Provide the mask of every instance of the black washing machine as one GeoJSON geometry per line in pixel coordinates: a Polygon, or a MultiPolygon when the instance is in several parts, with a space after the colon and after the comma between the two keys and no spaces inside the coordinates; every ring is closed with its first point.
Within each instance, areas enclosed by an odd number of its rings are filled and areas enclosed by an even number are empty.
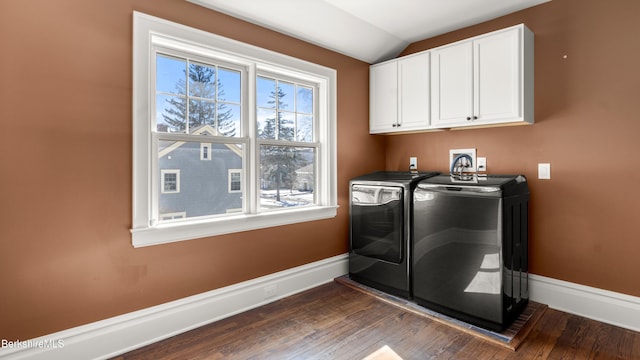
{"type": "Polygon", "coordinates": [[[417,186],[414,192],[413,247],[413,300],[420,305],[482,327],[500,331],[509,325],[527,304],[529,295],[528,282],[528,214],[529,192],[526,179],[520,175],[491,175],[484,177],[472,176],[463,178],[447,175],[442,175],[422,180],[417,186]]]}
{"type": "Polygon", "coordinates": [[[407,298],[411,296],[411,284],[410,223],[413,191],[418,181],[437,175],[437,172],[414,172],[380,171],[355,178],[350,181],[350,227],[349,274],[351,279],[382,291],[407,298]]]}

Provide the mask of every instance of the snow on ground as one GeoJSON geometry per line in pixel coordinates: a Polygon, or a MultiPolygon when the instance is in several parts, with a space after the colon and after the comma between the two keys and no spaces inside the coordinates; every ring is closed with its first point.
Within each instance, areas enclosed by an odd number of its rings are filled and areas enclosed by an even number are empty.
{"type": "Polygon", "coordinates": [[[308,205],[309,204],[313,204],[314,198],[313,192],[309,191],[287,190],[280,190],[280,201],[276,201],[276,190],[261,190],[261,198],[260,203],[262,208],[277,208],[308,205]]]}

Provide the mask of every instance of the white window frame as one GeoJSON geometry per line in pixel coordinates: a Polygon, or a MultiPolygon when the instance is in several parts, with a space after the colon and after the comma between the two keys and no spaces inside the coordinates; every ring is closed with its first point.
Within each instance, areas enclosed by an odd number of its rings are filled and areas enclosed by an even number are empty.
{"type": "Polygon", "coordinates": [[[208,161],[212,159],[211,157],[212,155],[212,143],[200,143],[201,148],[200,155],[200,160],[208,161]]]}
{"type": "Polygon", "coordinates": [[[337,97],[337,74],[336,70],[175,23],[134,11],[133,18],[133,192],[132,245],[139,247],[244,231],[298,223],[335,217],[337,212],[337,136],[336,131],[337,97]],[[153,176],[158,173],[153,160],[157,155],[153,140],[152,131],[155,124],[152,120],[155,90],[151,86],[155,73],[154,46],[167,47],[175,50],[208,57],[212,54],[219,60],[246,68],[248,75],[243,91],[247,120],[242,123],[242,138],[230,138],[242,144],[246,155],[242,170],[243,182],[243,211],[225,216],[170,222],[157,221],[158,215],[154,203],[159,193],[153,184],[153,176]],[[291,77],[316,84],[318,91],[316,108],[315,141],[320,144],[316,156],[316,185],[314,189],[316,200],[313,205],[261,212],[259,208],[259,170],[259,149],[257,145],[255,123],[256,112],[255,103],[256,77],[257,73],[269,73],[285,77],[291,77]]]}
{"type": "Polygon", "coordinates": [[[169,194],[180,193],[180,170],[178,169],[161,169],[160,180],[160,189],[162,194],[169,194]],[[175,174],[176,176],[176,190],[173,190],[169,191],[165,190],[165,179],[167,174],[175,174]]]}
{"type": "Polygon", "coordinates": [[[241,193],[242,191],[242,170],[240,169],[228,169],[228,192],[231,193],[241,193]],[[232,187],[232,174],[239,174],[240,176],[240,190],[232,190],[231,185],[232,187]]]}

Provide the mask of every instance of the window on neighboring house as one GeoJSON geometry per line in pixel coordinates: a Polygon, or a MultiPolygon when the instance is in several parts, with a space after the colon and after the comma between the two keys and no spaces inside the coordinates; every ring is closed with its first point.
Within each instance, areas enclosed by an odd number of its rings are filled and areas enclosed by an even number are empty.
{"type": "Polygon", "coordinates": [[[184,212],[176,212],[174,213],[164,213],[160,214],[160,218],[164,221],[168,221],[173,220],[182,219],[186,217],[186,213],[184,212]]]}
{"type": "Polygon", "coordinates": [[[200,159],[203,160],[211,160],[211,143],[201,143],[200,146],[201,146],[200,153],[200,159]]]}
{"type": "Polygon", "coordinates": [[[228,190],[230,193],[234,193],[241,192],[241,170],[239,169],[229,169],[228,176],[228,183],[229,185],[228,190]]]}
{"type": "Polygon", "coordinates": [[[335,216],[337,204],[336,175],[336,74],[334,70],[135,12],[134,19],[134,157],[133,245],[141,246],[327,218],[335,216]],[[179,220],[162,215],[177,211],[185,214],[179,220]],[[188,187],[180,191],[180,174],[188,187]]]}
{"type": "Polygon", "coordinates": [[[161,172],[161,182],[162,180],[161,188],[161,192],[165,194],[170,193],[180,193],[180,170],[170,170],[162,169],[161,172]]]}

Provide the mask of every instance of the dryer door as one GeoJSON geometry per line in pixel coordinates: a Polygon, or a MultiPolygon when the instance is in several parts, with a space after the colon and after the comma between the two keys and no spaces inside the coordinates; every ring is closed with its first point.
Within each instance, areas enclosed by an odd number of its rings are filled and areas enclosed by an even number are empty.
{"type": "Polygon", "coordinates": [[[352,251],[357,254],[399,264],[403,259],[403,238],[404,232],[403,205],[403,187],[383,186],[363,185],[353,184],[351,191],[351,242],[350,246],[352,251]]]}

